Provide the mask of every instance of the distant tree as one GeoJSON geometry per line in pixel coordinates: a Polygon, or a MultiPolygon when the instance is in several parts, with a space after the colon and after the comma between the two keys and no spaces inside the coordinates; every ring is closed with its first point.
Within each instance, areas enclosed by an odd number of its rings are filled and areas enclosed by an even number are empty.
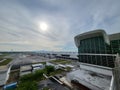
{"type": "Polygon", "coordinates": [[[35,71],[35,72],[33,76],[34,81],[35,80],[39,80],[43,79],[43,76],[44,70],[39,70],[35,71]]]}
{"type": "Polygon", "coordinates": [[[33,74],[31,73],[29,74],[27,74],[20,77],[20,81],[23,82],[28,81],[32,81],[33,79],[33,74]]]}
{"type": "Polygon", "coordinates": [[[18,86],[16,90],[37,90],[38,86],[37,88],[37,83],[36,82],[41,80],[44,79],[43,74],[44,73],[49,75],[51,73],[55,71],[54,67],[52,66],[46,66],[45,69],[41,70],[38,70],[33,73],[25,75],[24,75],[21,77],[20,78],[18,86]]]}
{"type": "Polygon", "coordinates": [[[50,73],[55,71],[55,68],[52,66],[46,66],[45,69],[47,74],[49,75],[50,73]]]}
{"type": "Polygon", "coordinates": [[[43,76],[44,70],[36,70],[35,72],[30,74],[24,75],[21,77],[20,78],[21,83],[22,82],[26,81],[30,81],[41,80],[43,79],[43,76]]]}

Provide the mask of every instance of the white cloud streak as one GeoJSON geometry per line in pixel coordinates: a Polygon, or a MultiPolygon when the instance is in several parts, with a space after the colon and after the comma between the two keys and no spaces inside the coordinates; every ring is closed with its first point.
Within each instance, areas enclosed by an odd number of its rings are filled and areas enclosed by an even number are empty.
{"type": "Polygon", "coordinates": [[[76,50],[73,39],[75,35],[76,35],[83,32],[92,30],[100,28],[104,29],[109,33],[114,33],[119,32],[120,24],[119,26],[120,20],[120,11],[119,13],[120,5],[119,6],[120,1],[118,0],[89,0],[75,0],[77,1],[69,0],[65,0],[67,1],[61,0],[38,0],[34,1],[30,0],[29,2],[23,0],[17,1],[19,0],[1,0],[0,3],[0,50],[12,50],[10,49],[17,50],[64,50],[66,46],[69,50],[73,51],[76,50]],[[49,27],[49,28],[48,32],[41,32],[39,27],[38,24],[42,21],[48,23],[49,27]]]}

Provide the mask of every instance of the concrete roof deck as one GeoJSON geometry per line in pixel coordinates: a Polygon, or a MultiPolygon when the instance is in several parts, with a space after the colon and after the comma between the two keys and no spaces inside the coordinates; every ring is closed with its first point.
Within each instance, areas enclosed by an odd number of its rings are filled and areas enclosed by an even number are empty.
{"type": "Polygon", "coordinates": [[[32,69],[31,65],[27,65],[25,66],[21,66],[20,69],[21,73],[23,71],[27,71],[32,69]]]}
{"type": "Polygon", "coordinates": [[[25,74],[30,74],[31,72],[32,71],[28,71],[20,73],[20,76],[27,75],[25,74]]]}
{"type": "Polygon", "coordinates": [[[101,74],[96,73],[92,73],[92,72],[81,69],[82,70],[77,70],[72,72],[68,74],[68,77],[72,80],[76,80],[80,82],[78,83],[82,83],[81,84],[86,86],[93,90],[109,90],[111,79],[111,77],[110,76],[106,76],[101,74]]]}

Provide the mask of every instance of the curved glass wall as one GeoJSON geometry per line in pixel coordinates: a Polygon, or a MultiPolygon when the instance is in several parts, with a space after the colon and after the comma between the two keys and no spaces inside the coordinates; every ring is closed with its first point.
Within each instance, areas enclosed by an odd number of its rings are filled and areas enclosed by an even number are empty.
{"type": "Polygon", "coordinates": [[[115,56],[107,56],[93,55],[79,55],[79,61],[85,63],[97,65],[109,67],[113,68],[114,66],[114,62],[115,56]]]}
{"type": "Polygon", "coordinates": [[[119,53],[120,55],[120,40],[114,40],[110,41],[110,44],[112,49],[112,53],[117,54],[115,53],[119,53]]]}
{"type": "Polygon", "coordinates": [[[97,36],[99,37],[94,37],[86,39],[80,41],[80,45],[78,49],[78,52],[81,53],[90,53],[103,54],[111,53],[112,55],[112,50],[111,50],[109,45],[106,44],[102,36],[97,36]]]}
{"type": "Polygon", "coordinates": [[[78,47],[79,59],[80,62],[92,64],[103,66],[109,67],[113,68],[114,66],[114,64],[115,56],[110,56],[106,54],[114,54],[119,53],[120,55],[120,40],[114,40],[110,41],[110,45],[107,45],[104,40],[103,36],[98,36],[96,37],[95,37],[84,39],[80,41],[80,46],[78,47]]]}

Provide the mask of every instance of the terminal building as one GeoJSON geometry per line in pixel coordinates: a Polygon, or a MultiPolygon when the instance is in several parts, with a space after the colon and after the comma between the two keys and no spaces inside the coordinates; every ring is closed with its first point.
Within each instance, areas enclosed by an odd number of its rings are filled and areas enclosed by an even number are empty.
{"type": "Polygon", "coordinates": [[[75,39],[75,43],[78,48],[78,53],[79,61],[83,63],[85,63],[97,65],[108,67],[109,67],[113,68],[114,66],[115,57],[118,52],[120,55],[120,33],[113,34],[109,35],[103,30],[94,30],[96,31],[92,31],[81,34],[76,36],[75,39]]]}
{"type": "MultiPolygon", "coordinates": [[[[107,34],[104,30],[99,29],[97,30],[91,31],[80,34],[76,36],[75,35],[74,41],[75,39],[75,43],[78,49],[78,59],[80,63],[80,69],[77,70],[69,73],[68,72],[67,77],[68,81],[73,82],[71,83],[76,84],[80,86],[81,88],[82,84],[86,89],[80,89],[83,90],[117,90],[119,89],[114,89],[118,86],[120,86],[120,85],[117,85],[116,87],[115,81],[116,75],[115,77],[114,72],[116,65],[115,66],[116,58],[116,57],[120,55],[120,33],[112,34],[111,35],[107,34]],[[78,83],[79,81],[79,85],[78,83]]],[[[118,73],[117,77],[119,75],[118,73]]],[[[120,78],[116,78],[119,79],[120,79],[120,78]]]]}

